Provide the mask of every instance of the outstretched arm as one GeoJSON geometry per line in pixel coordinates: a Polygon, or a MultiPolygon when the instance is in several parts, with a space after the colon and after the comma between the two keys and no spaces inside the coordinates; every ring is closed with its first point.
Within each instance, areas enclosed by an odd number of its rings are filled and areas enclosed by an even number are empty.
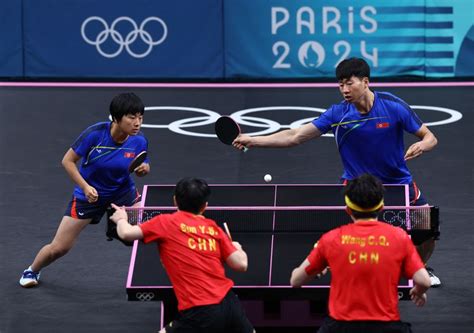
{"type": "Polygon", "coordinates": [[[419,130],[415,134],[416,136],[421,139],[421,140],[411,145],[408,149],[405,155],[405,160],[409,160],[415,158],[419,156],[424,152],[432,150],[437,144],[437,139],[434,134],[430,131],[426,125],[422,125],[419,130]]]}
{"type": "Polygon", "coordinates": [[[233,142],[233,146],[239,149],[254,147],[271,147],[278,148],[295,146],[322,135],[318,128],[311,123],[309,123],[298,128],[285,130],[266,136],[257,136],[253,137],[243,134],[239,135],[233,142]]]}
{"type": "Polygon", "coordinates": [[[313,273],[315,274],[309,275],[307,274],[305,268],[310,265],[309,259],[305,259],[299,267],[295,268],[292,272],[290,280],[290,283],[292,287],[300,287],[315,278],[318,274],[318,273],[322,273],[324,271],[318,272],[313,273]]]}
{"type": "Polygon", "coordinates": [[[130,225],[128,222],[128,216],[124,208],[111,203],[111,206],[116,210],[115,211],[110,218],[113,222],[117,224],[117,232],[120,238],[126,241],[133,241],[139,239],[143,239],[143,233],[141,229],[138,225],[130,225]]]}

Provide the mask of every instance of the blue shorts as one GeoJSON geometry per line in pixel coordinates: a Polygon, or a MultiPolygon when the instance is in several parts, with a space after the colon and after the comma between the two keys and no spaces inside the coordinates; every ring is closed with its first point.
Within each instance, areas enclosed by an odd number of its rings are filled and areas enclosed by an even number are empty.
{"type": "MultiPolygon", "coordinates": [[[[413,182],[409,184],[409,195],[410,205],[413,206],[423,206],[428,204],[427,200],[419,189],[415,182],[413,182]]],[[[348,180],[344,179],[343,180],[343,185],[347,184],[348,180]]]]}
{"type": "Polygon", "coordinates": [[[78,199],[73,195],[65,211],[64,215],[72,217],[76,219],[92,219],[91,224],[98,224],[106,211],[110,206],[111,202],[120,206],[131,206],[138,202],[140,198],[138,191],[130,191],[124,194],[110,199],[104,200],[100,200],[96,202],[92,203],[82,200],[78,199]]]}
{"type": "Polygon", "coordinates": [[[413,206],[423,206],[428,204],[427,200],[417,186],[415,182],[413,182],[409,184],[409,195],[410,205],[413,206]]]}

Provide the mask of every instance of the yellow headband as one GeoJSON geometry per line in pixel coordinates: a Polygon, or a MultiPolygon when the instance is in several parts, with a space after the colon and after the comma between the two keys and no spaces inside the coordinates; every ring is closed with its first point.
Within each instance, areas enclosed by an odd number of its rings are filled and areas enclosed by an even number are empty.
{"type": "Polygon", "coordinates": [[[345,202],[347,206],[349,208],[359,212],[374,212],[380,209],[384,204],[383,198],[376,206],[369,208],[363,208],[352,202],[346,194],[345,198],[345,202]]]}

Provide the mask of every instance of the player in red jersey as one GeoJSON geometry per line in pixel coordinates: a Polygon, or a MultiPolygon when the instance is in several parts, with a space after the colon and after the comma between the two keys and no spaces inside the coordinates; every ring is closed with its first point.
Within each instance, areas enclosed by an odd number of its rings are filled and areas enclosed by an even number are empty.
{"type": "Polygon", "coordinates": [[[140,225],[129,225],[126,210],[112,204],[116,211],[110,218],[117,226],[118,235],[125,241],[141,239],[146,243],[157,242],[161,259],[173,286],[178,302],[179,318],[174,320],[161,330],[160,333],[183,332],[228,332],[251,333],[254,329],[247,318],[237,297],[232,291],[233,281],[226,277],[223,262],[236,271],[246,271],[248,264],[247,255],[238,242],[233,242],[214,221],[206,218],[202,215],[207,207],[207,202],[210,195],[210,189],[204,180],[193,178],[184,178],[177,183],[174,194],[174,202],[179,210],[172,214],[161,214],[140,225]]]}
{"type": "Polygon", "coordinates": [[[411,332],[410,324],[401,322],[398,307],[397,285],[402,274],[407,278],[413,278],[414,286],[410,291],[411,298],[417,306],[423,306],[426,301],[426,292],[430,285],[429,275],[408,234],[402,229],[377,220],[378,213],[383,207],[383,185],[376,177],[365,174],[349,182],[345,190],[345,199],[347,211],[355,223],[342,226],[325,233],[301,265],[293,270],[290,281],[292,286],[299,287],[312,279],[329,266],[332,274],[329,301],[329,317],[318,332],[411,332]]]}

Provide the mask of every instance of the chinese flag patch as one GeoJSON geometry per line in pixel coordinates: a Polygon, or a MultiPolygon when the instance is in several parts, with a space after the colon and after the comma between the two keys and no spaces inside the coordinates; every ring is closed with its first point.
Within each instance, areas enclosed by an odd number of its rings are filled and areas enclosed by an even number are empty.
{"type": "Polygon", "coordinates": [[[124,155],[125,158],[134,158],[135,156],[135,152],[125,152],[124,155]]]}
{"type": "Polygon", "coordinates": [[[377,123],[376,126],[377,129],[388,128],[390,126],[388,122],[383,122],[381,123],[377,123]]]}

